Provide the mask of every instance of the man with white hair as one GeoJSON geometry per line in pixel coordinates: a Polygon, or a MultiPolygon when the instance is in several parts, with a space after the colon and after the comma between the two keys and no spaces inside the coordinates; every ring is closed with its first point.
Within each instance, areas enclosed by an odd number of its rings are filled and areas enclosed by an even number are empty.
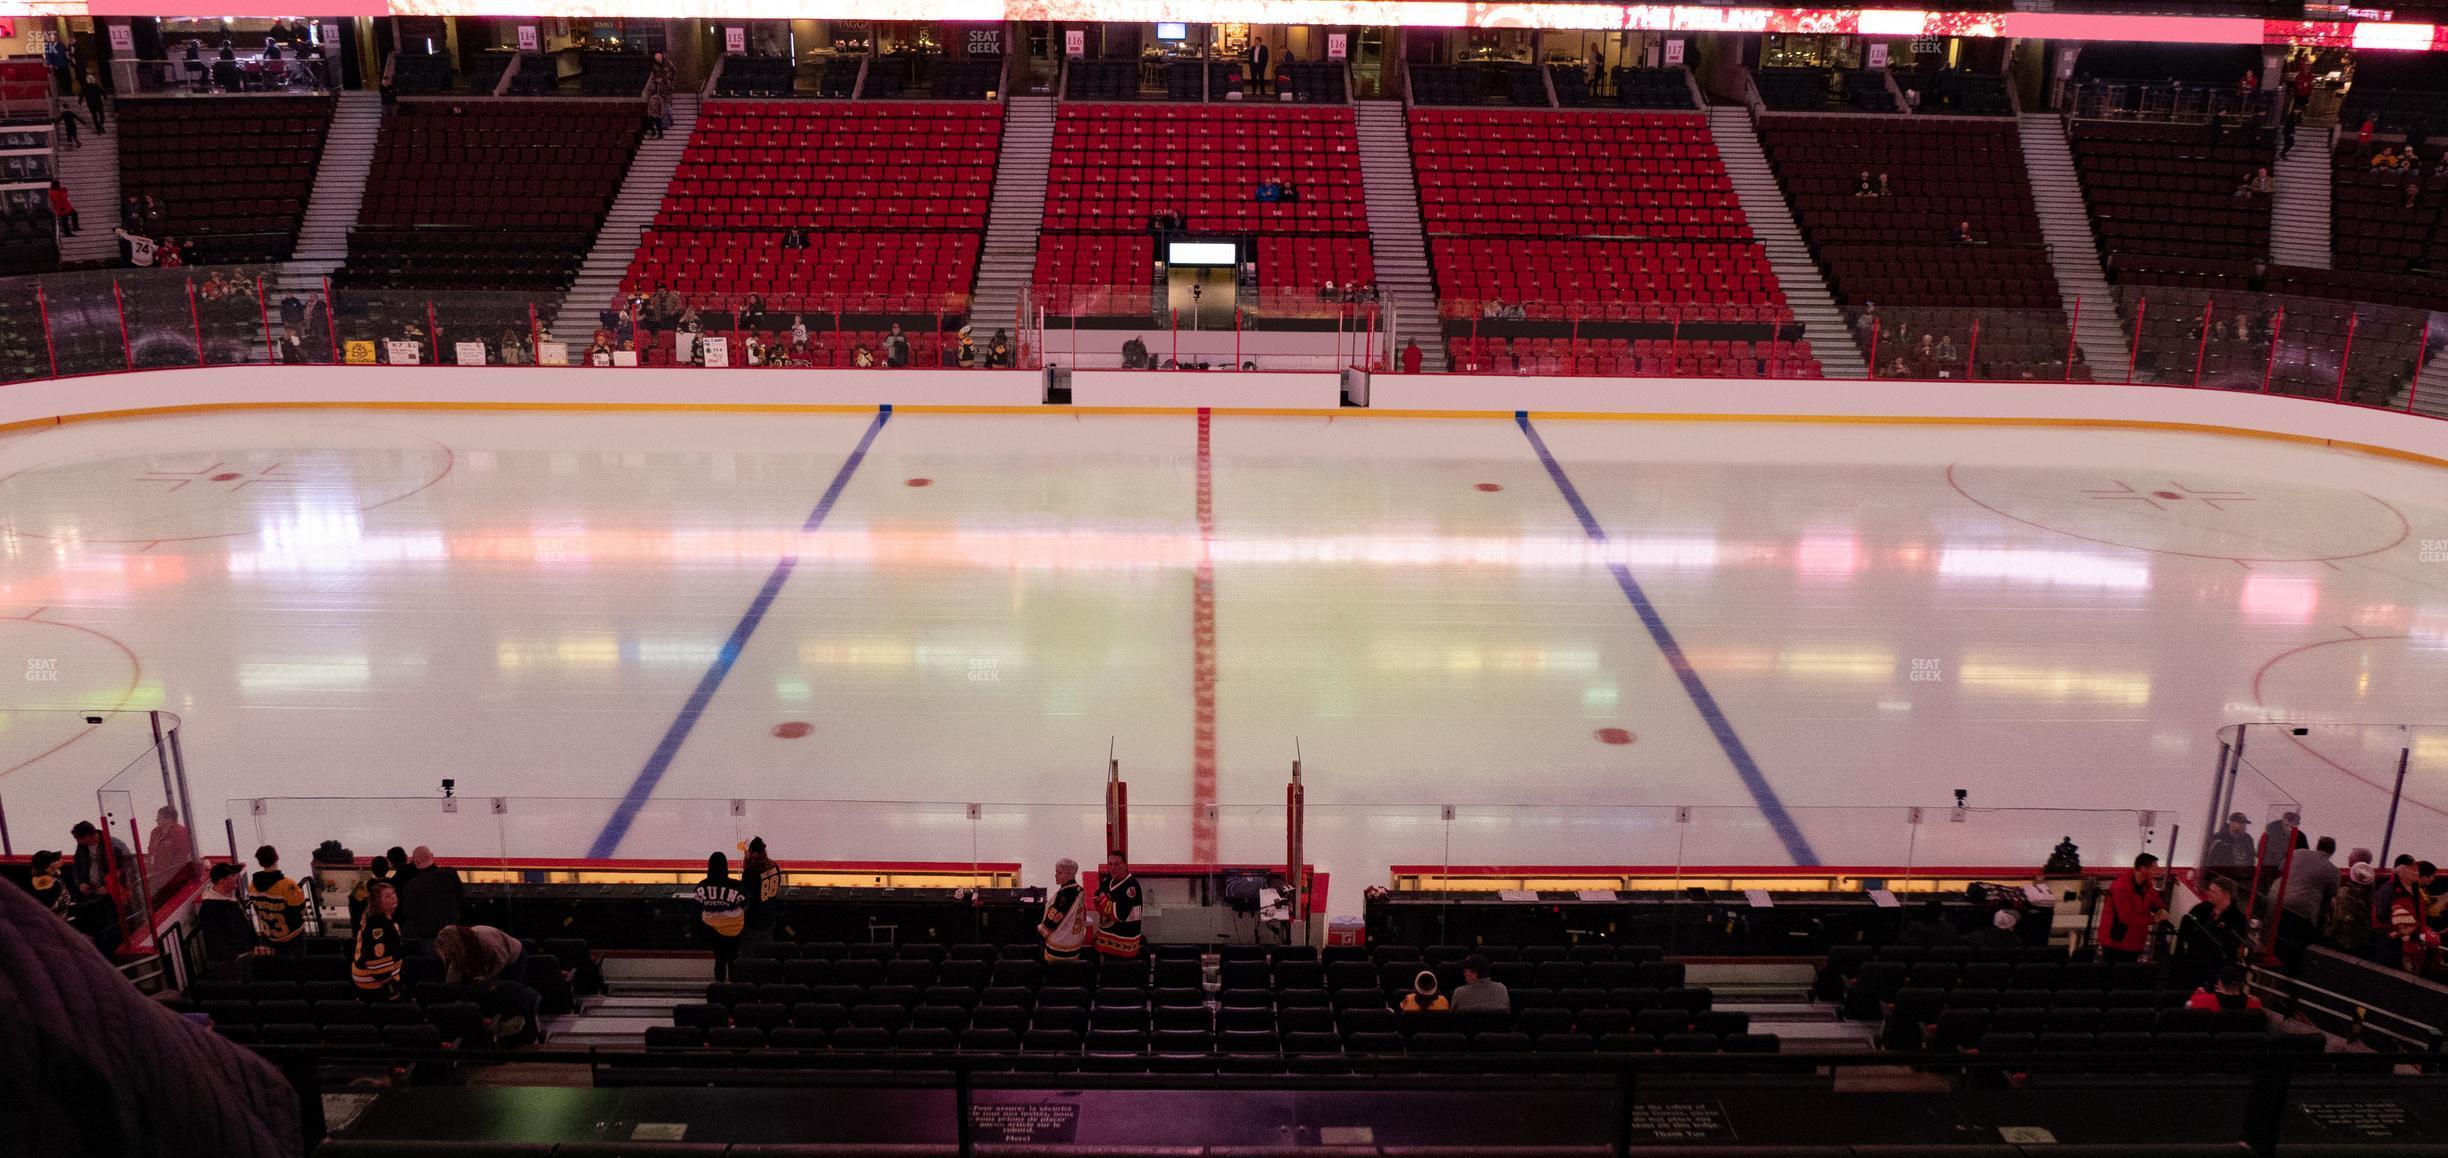
{"type": "Polygon", "coordinates": [[[1088,939],[1088,906],[1081,903],[1084,890],[1078,880],[1078,866],[1075,860],[1065,857],[1055,863],[1055,887],[1050,893],[1039,925],[1045,959],[1049,961],[1077,960],[1088,939]]]}

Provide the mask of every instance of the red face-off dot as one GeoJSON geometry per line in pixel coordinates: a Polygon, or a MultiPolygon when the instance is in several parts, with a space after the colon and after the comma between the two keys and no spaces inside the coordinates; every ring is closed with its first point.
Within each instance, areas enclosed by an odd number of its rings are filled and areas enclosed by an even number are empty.
{"type": "Polygon", "coordinates": [[[2183,499],[2185,495],[2172,491],[2162,490],[2153,492],[2154,497],[2162,500],[2175,501],[2183,499]]]}
{"type": "Polygon", "coordinates": [[[772,730],[772,736],[783,739],[796,739],[805,737],[812,733],[812,725],[802,721],[790,721],[776,725],[772,730]]]}
{"type": "Polygon", "coordinates": [[[235,472],[222,472],[210,476],[211,481],[230,481],[235,480],[241,477],[239,473],[235,472]]]}
{"type": "Polygon", "coordinates": [[[915,477],[906,480],[904,485],[914,488],[921,488],[933,485],[933,479],[924,477],[915,477]]]}
{"type": "Polygon", "coordinates": [[[1503,489],[1500,484],[1489,482],[1475,483],[1475,489],[1481,492],[1492,493],[1501,491],[1503,489]]]}
{"type": "Polygon", "coordinates": [[[1625,729],[1616,727],[1598,728],[1594,733],[1594,737],[1600,742],[1611,745],[1628,745],[1634,742],[1637,736],[1625,729]]]}

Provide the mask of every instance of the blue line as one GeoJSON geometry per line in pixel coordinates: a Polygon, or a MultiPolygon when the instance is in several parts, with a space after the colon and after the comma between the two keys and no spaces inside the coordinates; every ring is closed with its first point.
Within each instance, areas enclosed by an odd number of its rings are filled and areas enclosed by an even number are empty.
{"type": "MultiPolygon", "coordinates": [[[[1715,698],[1628,567],[1611,561],[1607,566],[1616,581],[1762,813],[1796,865],[1817,865],[1819,859],[1738,735],[1715,698]]],[[[1603,545],[1609,538],[1524,411],[1516,411],[1515,420],[1591,541],[1603,545]]]]}
{"type": "MultiPolygon", "coordinates": [[[[590,859],[604,859],[613,855],[767,613],[798,564],[796,552],[782,556],[708,668],[587,853],[590,859]]],[[[848,455],[801,529],[803,534],[816,531],[825,521],[891,415],[892,407],[883,405],[852,452],[848,455]]]]}

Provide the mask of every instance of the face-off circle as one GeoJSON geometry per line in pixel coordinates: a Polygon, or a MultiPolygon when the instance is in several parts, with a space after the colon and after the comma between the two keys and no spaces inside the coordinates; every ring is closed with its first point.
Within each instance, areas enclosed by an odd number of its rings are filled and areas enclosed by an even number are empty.
{"type": "MultiPolygon", "coordinates": [[[[2425,721],[2438,718],[2436,689],[2448,685],[2448,652],[2402,634],[2323,640],[2277,653],[2255,673],[2250,687],[2255,702],[2271,720],[2314,720],[2425,721]]],[[[2302,737],[2280,728],[2255,728],[2250,758],[2255,767],[2299,785],[2306,773],[2335,772],[2385,794],[2394,789],[2399,752],[2410,740],[2416,753],[2403,797],[2407,806],[2448,816],[2448,783],[2443,783],[2426,751],[2448,740],[2448,727],[2419,727],[2412,736],[2394,725],[2305,723],[2302,737]]]]}
{"type": "Polygon", "coordinates": [[[317,425],[282,432],[291,445],[222,450],[190,450],[195,433],[169,430],[113,448],[107,456],[70,453],[58,461],[27,466],[0,478],[0,510],[6,511],[6,534],[95,545],[142,545],[250,535],[287,525],[319,526],[394,504],[439,483],[454,468],[455,456],[447,446],[425,436],[363,426],[317,425]]]}
{"type": "Polygon", "coordinates": [[[2174,479],[2149,464],[2078,467],[2002,467],[1956,463],[1946,469],[1947,482],[1962,498],[2003,518],[2086,542],[2181,557],[2269,563],[2335,562],[2380,553],[2403,545],[2411,532],[2405,516],[2387,502],[2362,492],[2281,482],[2269,478],[2205,475],[2189,470],[2174,479]]]}

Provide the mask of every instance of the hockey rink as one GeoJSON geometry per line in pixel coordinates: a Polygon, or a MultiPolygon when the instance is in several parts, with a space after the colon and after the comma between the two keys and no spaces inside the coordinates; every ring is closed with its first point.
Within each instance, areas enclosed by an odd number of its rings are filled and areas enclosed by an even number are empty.
{"type": "MultiPolygon", "coordinates": [[[[2034,866],[2066,835],[2097,865],[2150,849],[2194,860],[2224,723],[2278,719],[2322,726],[2254,759],[2269,788],[2239,801],[2299,801],[2307,831],[2378,848],[2396,756],[2380,725],[2448,723],[2448,476],[2436,468],[2328,448],[2220,435],[2107,429],[1163,414],[591,413],[299,410],[70,423],[0,440],[0,798],[17,852],[64,846],[102,781],[142,750],[76,712],[157,708],[179,714],[203,849],[339,839],[359,852],[426,842],[445,856],[696,858],[761,833],[783,860],[1017,862],[1038,882],[1055,856],[1098,859],[1108,750],[1129,784],[1137,862],[1281,862],[1284,787],[1297,752],[1307,788],[1309,849],[1347,913],[1389,865],[2034,866]]],[[[2395,848],[2448,854],[2448,727],[2417,731],[2395,848]]]]}

